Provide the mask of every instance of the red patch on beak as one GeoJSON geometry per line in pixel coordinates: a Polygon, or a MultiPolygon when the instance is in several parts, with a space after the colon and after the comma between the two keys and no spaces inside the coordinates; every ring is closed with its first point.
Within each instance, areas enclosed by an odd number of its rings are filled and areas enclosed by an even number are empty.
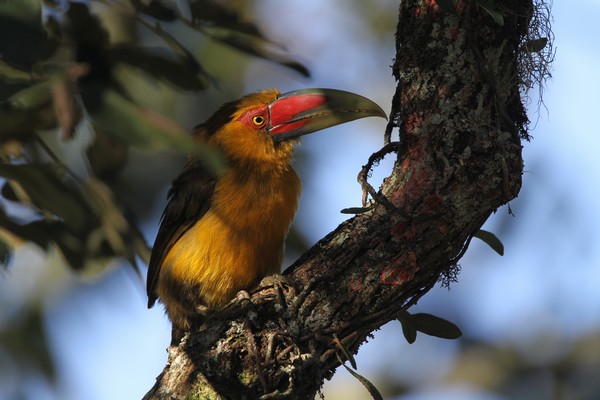
{"type": "Polygon", "coordinates": [[[314,109],[327,104],[327,97],[319,94],[303,94],[290,97],[286,97],[278,99],[270,105],[269,109],[270,113],[270,126],[274,128],[269,132],[272,134],[287,132],[300,128],[308,123],[311,119],[302,119],[302,113],[309,112],[314,109]],[[300,120],[294,121],[296,119],[300,120]]]}

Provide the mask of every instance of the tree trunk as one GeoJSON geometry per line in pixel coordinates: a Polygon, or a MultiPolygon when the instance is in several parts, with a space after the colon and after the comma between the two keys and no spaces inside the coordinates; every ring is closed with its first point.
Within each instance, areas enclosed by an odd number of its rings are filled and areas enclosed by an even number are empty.
{"type": "Polygon", "coordinates": [[[522,172],[521,139],[526,138],[527,119],[520,96],[519,53],[533,9],[532,1],[507,0],[497,7],[504,19],[502,24],[474,1],[456,1],[450,10],[442,9],[432,0],[402,0],[397,31],[397,52],[393,72],[398,82],[384,148],[375,154],[359,176],[367,192],[375,196],[372,208],[346,221],[319,242],[283,274],[292,286],[271,280],[252,292],[251,302],[238,300],[224,310],[210,315],[203,329],[188,333],[180,345],[169,347],[169,362],[145,399],[270,398],[312,399],[327,378],[357,350],[371,332],[397,317],[441,279],[452,280],[456,276],[458,262],[474,234],[497,208],[517,196],[520,189],[522,172]],[[369,188],[367,179],[371,164],[386,153],[397,154],[396,165],[378,193],[369,188]],[[399,128],[400,142],[390,142],[389,137],[394,127],[399,128]]]}

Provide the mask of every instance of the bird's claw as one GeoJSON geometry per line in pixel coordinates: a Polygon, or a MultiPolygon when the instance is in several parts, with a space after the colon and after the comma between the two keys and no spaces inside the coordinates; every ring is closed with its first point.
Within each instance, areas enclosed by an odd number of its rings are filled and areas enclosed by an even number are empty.
{"type": "Polygon", "coordinates": [[[290,280],[287,276],[279,274],[273,274],[268,276],[267,276],[260,281],[259,287],[273,287],[278,288],[283,291],[286,287],[291,288],[294,292],[296,288],[293,281],[290,280]]]}
{"type": "Polygon", "coordinates": [[[285,276],[280,274],[273,274],[262,279],[258,286],[263,287],[271,287],[275,288],[277,299],[280,305],[285,309],[287,308],[286,295],[286,288],[289,288],[294,295],[296,288],[295,287],[292,281],[285,276]]]}
{"type": "Polygon", "coordinates": [[[235,303],[240,303],[240,304],[246,301],[251,303],[251,296],[249,292],[245,290],[240,290],[236,295],[232,301],[235,303]]]}
{"type": "Polygon", "coordinates": [[[206,316],[209,313],[210,309],[206,306],[202,304],[198,304],[195,308],[196,313],[197,313],[202,316],[206,316]]]}

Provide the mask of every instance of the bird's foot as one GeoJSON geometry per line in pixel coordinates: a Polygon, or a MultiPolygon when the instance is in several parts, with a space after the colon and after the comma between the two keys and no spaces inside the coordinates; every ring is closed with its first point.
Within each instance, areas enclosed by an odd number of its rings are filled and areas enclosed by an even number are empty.
{"type": "Polygon", "coordinates": [[[240,290],[230,301],[227,305],[222,308],[218,310],[219,315],[228,315],[232,317],[239,314],[240,312],[245,313],[248,307],[253,308],[254,304],[251,299],[251,296],[249,292],[245,290],[240,290]]]}
{"type": "Polygon", "coordinates": [[[294,293],[296,289],[294,282],[285,275],[277,274],[273,274],[268,276],[267,276],[261,280],[258,286],[261,287],[274,287],[279,288],[284,291],[289,288],[294,293]]]}
{"type": "Polygon", "coordinates": [[[197,313],[202,316],[206,316],[210,311],[210,310],[207,306],[200,304],[198,305],[196,305],[195,309],[196,313],[197,313]]]}
{"type": "Polygon", "coordinates": [[[249,292],[245,290],[240,290],[232,300],[233,303],[240,304],[246,302],[250,302],[251,304],[251,296],[249,292]]]}
{"type": "Polygon", "coordinates": [[[287,308],[286,293],[288,291],[290,291],[292,296],[296,293],[296,289],[294,283],[287,277],[283,275],[279,274],[274,274],[266,277],[261,280],[258,286],[262,288],[267,288],[271,287],[275,288],[275,292],[279,303],[283,308],[287,308]]]}

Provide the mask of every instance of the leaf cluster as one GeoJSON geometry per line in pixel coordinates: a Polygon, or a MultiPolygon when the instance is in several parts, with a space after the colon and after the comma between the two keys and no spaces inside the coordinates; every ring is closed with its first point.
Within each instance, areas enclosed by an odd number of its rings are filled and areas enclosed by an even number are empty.
{"type": "Polygon", "coordinates": [[[217,84],[216,80],[203,66],[204,62],[177,36],[183,28],[198,36],[223,44],[239,52],[273,61],[306,76],[309,70],[287,56],[284,48],[270,41],[253,22],[244,20],[238,11],[213,0],[189,0],[184,11],[180,8],[183,2],[132,0],[117,1],[95,0],[86,3],[68,1],[22,2],[4,2],[0,4],[0,37],[7,38],[0,41],[0,174],[2,187],[0,202],[0,261],[7,265],[12,250],[26,242],[32,242],[47,250],[51,246],[59,249],[65,260],[76,271],[98,261],[124,257],[133,263],[137,256],[147,261],[149,250],[136,225],[136,218],[113,190],[114,179],[127,164],[130,148],[170,149],[200,157],[208,167],[218,170],[224,165],[219,152],[195,141],[189,131],[174,121],[140,104],[116,72],[123,67],[137,71],[149,81],[168,85],[179,91],[201,91],[217,84]],[[128,15],[140,35],[161,43],[157,48],[144,45],[143,40],[113,41],[99,10],[109,8],[128,15]],[[64,147],[84,130],[91,133],[91,143],[83,150],[86,170],[77,172],[63,159],[64,147]],[[63,131],[58,150],[48,144],[57,130],[63,131]],[[21,211],[26,210],[26,219],[14,212],[15,207],[21,211]]]}

